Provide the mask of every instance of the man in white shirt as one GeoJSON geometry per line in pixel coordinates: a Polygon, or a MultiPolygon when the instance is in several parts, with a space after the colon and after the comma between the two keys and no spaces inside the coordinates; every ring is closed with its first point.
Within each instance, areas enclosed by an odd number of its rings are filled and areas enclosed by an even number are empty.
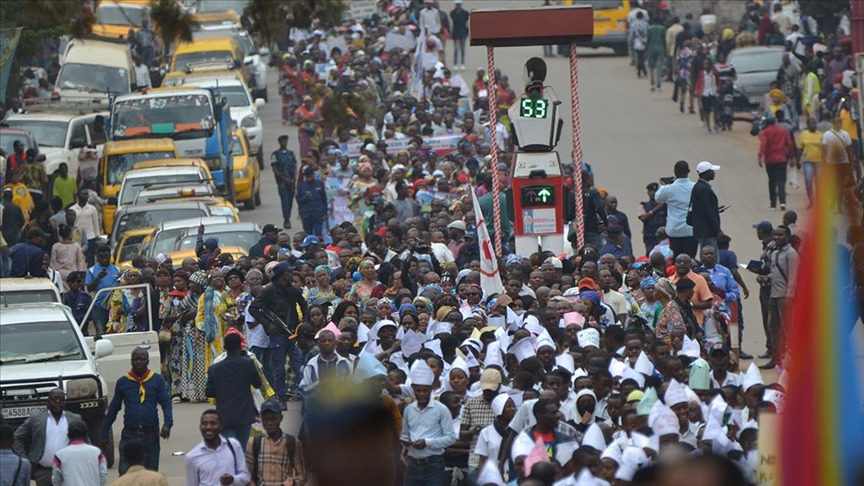
{"type": "Polygon", "coordinates": [[[440,11],[436,8],[434,0],[424,0],[425,8],[419,12],[419,27],[422,34],[425,28],[425,36],[439,34],[441,30],[441,22],[440,11]]]}
{"type": "Polygon", "coordinates": [[[148,89],[152,89],[152,85],[150,77],[149,67],[143,63],[140,56],[135,56],[134,60],[135,64],[133,68],[134,69],[136,90],[148,89]]]}
{"type": "Polygon", "coordinates": [[[222,424],[221,415],[214,409],[210,409],[203,412],[200,420],[199,427],[203,440],[187,453],[185,463],[186,486],[207,486],[220,484],[238,486],[244,486],[250,483],[250,474],[247,468],[245,458],[245,449],[234,439],[221,436],[222,424]]]}
{"type": "Polygon", "coordinates": [[[49,392],[45,410],[33,414],[15,431],[13,450],[18,456],[28,459],[33,467],[32,477],[38,486],[52,486],[52,472],[55,454],[69,444],[68,433],[68,424],[81,419],[80,415],[65,411],[65,392],[58,387],[49,392]]]}
{"type": "MultiPolygon", "coordinates": [[[[674,169],[675,181],[661,186],[654,197],[661,206],[665,204],[668,210],[667,215],[666,233],[669,237],[671,250],[675,256],[685,252],[695,259],[698,243],[693,237],[693,227],[686,222],[686,217],[689,210],[691,192],[695,184],[689,178],[689,164],[683,160],[676,163],[674,169]]],[[[657,208],[648,213],[651,217],[657,208]]]]}
{"type": "Polygon", "coordinates": [[[843,197],[850,205],[855,204],[858,214],[848,215],[855,220],[860,219],[860,206],[854,193],[855,186],[854,182],[853,163],[858,163],[854,160],[851,137],[847,132],[840,128],[841,122],[838,114],[832,121],[834,128],[824,132],[822,139],[822,165],[833,165],[837,172],[838,180],[842,182],[843,186],[835,201],[837,210],[843,205],[843,197]]]}
{"type": "Polygon", "coordinates": [[[78,199],[77,204],[71,205],[76,214],[76,226],[82,230],[88,237],[87,253],[86,254],[88,265],[93,265],[96,246],[96,239],[102,232],[100,226],[99,213],[95,206],[89,203],[89,191],[83,188],[78,194],[78,199]]]}

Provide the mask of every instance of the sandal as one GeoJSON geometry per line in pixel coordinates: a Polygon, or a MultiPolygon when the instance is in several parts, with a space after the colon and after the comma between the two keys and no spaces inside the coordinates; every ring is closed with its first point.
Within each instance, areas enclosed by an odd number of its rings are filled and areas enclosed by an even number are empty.
{"type": "Polygon", "coordinates": [[[179,396],[176,396],[172,398],[172,404],[177,404],[181,403],[182,400],[181,399],[179,396]]]}

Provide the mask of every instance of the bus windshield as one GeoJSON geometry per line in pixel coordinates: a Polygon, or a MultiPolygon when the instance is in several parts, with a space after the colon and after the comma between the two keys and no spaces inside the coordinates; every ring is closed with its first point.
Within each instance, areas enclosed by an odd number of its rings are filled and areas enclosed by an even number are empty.
{"type": "Polygon", "coordinates": [[[175,152],[171,151],[159,151],[157,152],[143,152],[120,154],[113,154],[108,156],[107,167],[106,171],[109,185],[120,184],[126,172],[132,169],[133,165],[139,162],[153,160],[164,160],[176,158],[175,152]]]}
{"type": "Polygon", "coordinates": [[[57,80],[57,86],[62,89],[77,89],[89,92],[110,92],[116,94],[128,94],[130,89],[127,69],[95,65],[90,64],[66,63],[62,67],[57,80]]]}
{"type": "Polygon", "coordinates": [[[205,94],[185,94],[171,93],[164,96],[128,99],[115,102],[112,123],[114,138],[119,139],[153,136],[162,137],[187,132],[213,129],[215,123],[212,104],[209,96],[205,94]]]}
{"type": "Polygon", "coordinates": [[[145,19],[149,20],[149,9],[140,6],[113,4],[104,1],[97,9],[95,22],[98,24],[117,25],[124,26],[141,27],[141,22],[145,19]]]}

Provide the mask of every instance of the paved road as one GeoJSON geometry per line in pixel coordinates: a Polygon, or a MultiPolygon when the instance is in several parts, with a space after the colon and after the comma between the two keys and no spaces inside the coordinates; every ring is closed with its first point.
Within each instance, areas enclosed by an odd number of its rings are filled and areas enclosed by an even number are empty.
{"type": "MultiPolygon", "coordinates": [[[[579,72],[583,159],[592,165],[598,186],[604,187],[619,199],[619,208],[630,216],[635,234],[642,229],[635,216],[638,203],[645,199],[645,184],[670,175],[675,161],[683,159],[694,165],[703,159],[722,166],[713,185],[721,204],[731,204],[731,208],[723,214],[723,230],[733,238],[733,246],[742,262],[758,256],[761,249],[751,225],[763,219],[779,224],[782,214],[768,209],[766,174],[756,163],[757,140],[749,135],[749,125],[737,123],[733,132],[713,135],[700,128],[696,115],[679,114],[676,105],[671,102],[671,86],[655,93],[650,92],[647,81],[637,80],[626,59],[611,55],[611,50],[580,50],[579,72]]],[[[170,484],[183,484],[183,456],[171,456],[174,451],[188,451],[201,439],[196,425],[205,405],[181,404],[175,408],[175,426],[170,440],[163,441],[160,470],[168,476],[170,484]]],[[[559,57],[547,60],[549,71],[547,80],[564,103],[565,132],[558,146],[562,161],[570,159],[572,139],[569,129],[570,99],[568,59],[559,57]]],[[[263,108],[265,155],[275,149],[277,137],[285,132],[291,136],[289,147],[297,151],[296,128],[281,125],[279,98],[275,93],[276,72],[271,70],[270,84],[271,102],[263,108]]],[[[262,175],[262,206],[254,210],[241,212],[241,219],[280,225],[282,220],[277,191],[268,165],[262,175]]],[[[523,64],[529,57],[542,54],[541,47],[533,48],[509,48],[497,50],[497,67],[510,77],[516,91],[520,88],[523,64]]],[[[746,350],[753,354],[765,351],[757,298],[754,294],[744,305],[746,327],[744,341],[746,350]]],[[[466,81],[473,82],[474,68],[486,65],[485,48],[471,47],[467,53],[466,81]]],[[[295,434],[299,424],[299,406],[294,406],[286,415],[283,429],[295,434]]],[[[803,189],[790,192],[789,209],[804,210],[806,197],[803,189]]],[[[858,326],[855,337],[861,358],[859,362],[864,363],[864,326],[858,326]]],[[[530,7],[540,2],[511,1],[507,6],[530,7]]],[[[745,279],[751,289],[757,290],[756,281],[748,275],[745,279]]],[[[301,227],[295,210],[292,233],[301,227]]],[[[776,373],[766,371],[765,380],[776,381],[776,373]]],[[[121,419],[115,426],[115,437],[119,437],[121,419]]],[[[637,236],[633,247],[642,248],[641,239],[637,236]]],[[[448,11],[453,2],[442,2],[448,11]]],[[[109,474],[116,478],[116,467],[109,474]]],[[[448,48],[448,59],[452,61],[452,54],[448,48]]]]}

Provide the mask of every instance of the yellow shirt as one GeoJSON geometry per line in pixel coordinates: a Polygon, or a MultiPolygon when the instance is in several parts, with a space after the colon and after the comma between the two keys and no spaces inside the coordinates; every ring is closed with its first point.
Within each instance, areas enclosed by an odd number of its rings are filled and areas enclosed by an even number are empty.
{"type": "Polygon", "coordinates": [[[843,109],[840,112],[841,128],[846,131],[849,135],[852,141],[858,140],[858,136],[857,125],[853,119],[849,110],[843,109]]]}
{"type": "Polygon", "coordinates": [[[810,132],[808,129],[799,133],[797,146],[802,152],[803,161],[807,162],[820,163],[821,159],[822,142],[823,132],[818,130],[814,132],[810,132]]]}

